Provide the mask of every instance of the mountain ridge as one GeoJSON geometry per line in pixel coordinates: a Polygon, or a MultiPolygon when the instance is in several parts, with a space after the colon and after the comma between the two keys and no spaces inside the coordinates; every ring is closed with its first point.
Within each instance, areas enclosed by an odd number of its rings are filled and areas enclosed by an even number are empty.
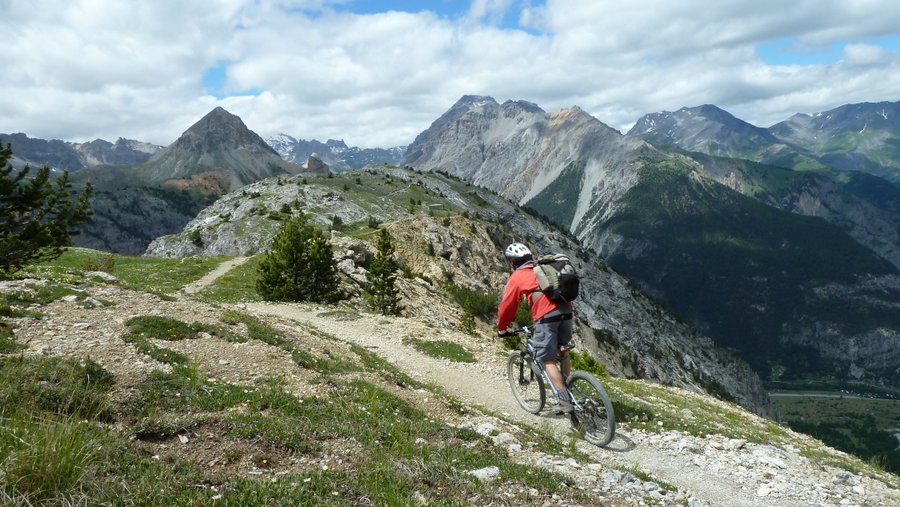
{"type": "Polygon", "coordinates": [[[368,165],[377,164],[385,164],[396,165],[401,160],[406,149],[405,145],[391,148],[366,148],[350,147],[342,140],[328,139],[325,143],[315,140],[296,139],[289,135],[283,133],[268,138],[266,141],[284,160],[295,163],[303,163],[311,156],[315,156],[328,165],[332,171],[343,172],[360,169],[368,165]]]}
{"type": "MultiPolygon", "coordinates": [[[[784,294],[796,290],[789,279],[773,272],[759,282],[752,281],[759,262],[774,262],[785,269],[812,268],[821,261],[812,283],[805,286],[804,296],[823,303],[822,294],[862,303],[852,295],[867,282],[854,282],[837,292],[822,290],[830,278],[844,277],[850,264],[843,263],[826,248],[824,255],[803,248],[805,244],[843,245],[865,267],[860,276],[884,277],[885,287],[893,287],[876,305],[886,305],[891,322],[897,319],[900,294],[891,279],[898,269],[857,244],[836,226],[809,220],[812,229],[794,226],[799,217],[742,199],[732,187],[709,176],[710,170],[686,154],[661,150],[634,136],[625,136],[576,109],[544,114],[504,108],[483,97],[469,97],[458,102],[411,144],[403,163],[421,170],[446,172],[495,191],[529,208],[541,209],[547,218],[573,233],[583,246],[603,255],[610,265],[638,281],[643,289],[682,311],[681,315],[728,346],[736,346],[748,354],[756,350],[776,351],[754,365],[763,373],[779,361],[800,356],[777,354],[792,343],[816,343],[809,333],[834,346],[858,340],[866,346],[855,349],[822,346],[821,366],[793,362],[787,369],[797,376],[824,369],[846,376],[864,371],[868,379],[897,383],[900,378],[894,370],[900,359],[893,354],[886,369],[880,352],[900,341],[900,326],[881,327],[858,316],[840,314],[840,318],[856,322],[851,327],[817,311],[814,304],[803,303],[804,318],[825,320],[818,329],[790,330],[771,318],[765,326],[755,326],[759,316],[746,311],[727,324],[717,305],[731,299],[735,309],[764,307],[771,290],[784,294]],[[706,292],[676,294],[681,278],[716,281],[734,292],[705,300],[706,292]],[[763,226],[751,242],[744,241],[741,227],[760,227],[755,219],[742,224],[731,219],[732,214],[774,218],[782,224],[773,232],[763,226]],[[702,245],[712,241],[739,247],[723,258],[716,257],[715,248],[696,248],[671,236],[672,231],[684,229],[702,245]],[[688,215],[680,212],[694,208],[711,211],[703,217],[722,238],[695,235],[688,215]],[[580,189],[577,198],[552,186],[562,175],[569,180],[568,187],[580,189]],[[665,180],[691,191],[682,196],[666,195],[665,180]],[[777,257],[781,245],[789,245],[798,260],[777,257]],[[623,220],[626,213],[639,209],[650,211],[633,214],[635,220],[623,220]],[[840,339],[838,329],[850,330],[851,340],[840,339]],[[887,330],[881,339],[869,332],[878,329],[887,330]]],[[[784,299],[787,308],[796,307],[801,300],[784,299]]],[[[780,318],[794,319],[788,312],[780,318]]]]}
{"type": "Polygon", "coordinates": [[[651,113],[642,117],[627,134],[659,144],[672,144],[690,151],[699,151],[713,155],[726,155],[790,168],[819,170],[830,167],[841,171],[862,171],[887,180],[897,185],[900,181],[900,102],[846,104],[828,111],[811,114],[799,113],[766,129],[751,125],[714,106],[686,107],[674,112],[651,113]],[[757,135],[755,142],[746,145],[746,131],[754,131],[757,135]]]}
{"type": "Polygon", "coordinates": [[[144,162],[160,151],[163,147],[131,139],[119,138],[113,143],[100,139],[83,143],[75,143],[58,140],[46,140],[28,137],[25,133],[0,134],[0,145],[11,144],[20,160],[19,166],[27,164],[37,167],[47,165],[57,171],[67,170],[72,172],[98,165],[120,165],[144,162]]]}

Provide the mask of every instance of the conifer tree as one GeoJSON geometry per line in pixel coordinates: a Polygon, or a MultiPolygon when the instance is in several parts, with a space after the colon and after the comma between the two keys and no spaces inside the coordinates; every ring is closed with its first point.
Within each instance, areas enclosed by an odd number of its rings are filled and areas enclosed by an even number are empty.
{"type": "Polygon", "coordinates": [[[12,165],[8,163],[12,156],[11,144],[4,147],[0,146],[0,272],[13,272],[31,263],[56,258],[62,253],[63,247],[71,245],[71,236],[78,233],[77,227],[91,216],[89,201],[92,194],[92,188],[89,182],[80,194],[72,192],[68,171],[52,181],[49,166],[41,166],[30,180],[26,178],[31,169],[28,165],[14,174],[12,165]]]}
{"type": "Polygon", "coordinates": [[[376,245],[376,255],[374,260],[370,263],[364,293],[367,305],[371,310],[379,312],[384,315],[399,315],[401,310],[399,292],[395,285],[399,264],[394,258],[394,249],[392,237],[386,229],[380,229],[376,245]]]}
{"type": "Polygon", "coordinates": [[[332,249],[322,231],[307,222],[306,217],[298,216],[285,219],[281,229],[275,237],[271,248],[265,255],[259,267],[259,277],[257,281],[257,291],[265,300],[290,301],[334,302],[340,298],[336,264],[332,255],[332,249]]]}

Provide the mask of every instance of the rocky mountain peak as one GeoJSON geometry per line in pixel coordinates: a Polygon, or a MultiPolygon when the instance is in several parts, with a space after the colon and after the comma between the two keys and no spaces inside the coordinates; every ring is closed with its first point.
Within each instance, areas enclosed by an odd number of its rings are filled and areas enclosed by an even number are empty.
{"type": "Polygon", "coordinates": [[[687,150],[696,151],[719,155],[734,155],[751,150],[760,150],[780,142],[769,131],[739,119],[723,109],[710,104],[706,104],[699,106],[682,108],[675,112],[664,111],[643,116],[626,135],[639,137],[658,145],[675,145],[687,150]]]}
{"type": "Polygon", "coordinates": [[[286,161],[257,134],[248,128],[240,118],[220,107],[216,107],[187,130],[171,145],[154,157],[146,164],[148,173],[153,181],[164,182],[182,186],[182,181],[204,173],[215,173],[217,179],[223,178],[229,182],[225,189],[230,191],[252,182],[281,173],[296,173],[304,171],[300,166],[286,161]]]}
{"type": "Polygon", "coordinates": [[[210,152],[231,147],[239,147],[248,148],[263,153],[278,154],[263,139],[248,128],[240,118],[221,107],[216,107],[187,130],[182,135],[172,146],[175,149],[210,152]]]}
{"type": "Polygon", "coordinates": [[[501,105],[506,110],[512,110],[521,111],[529,113],[537,113],[542,114],[546,112],[536,104],[534,103],[522,100],[512,101],[514,100],[508,100],[501,105]]]}

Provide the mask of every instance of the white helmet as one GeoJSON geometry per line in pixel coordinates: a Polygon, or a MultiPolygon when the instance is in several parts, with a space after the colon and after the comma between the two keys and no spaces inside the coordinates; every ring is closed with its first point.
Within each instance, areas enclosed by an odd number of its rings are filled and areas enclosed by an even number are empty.
{"type": "Polygon", "coordinates": [[[528,247],[521,243],[511,243],[506,249],[504,254],[507,259],[518,259],[531,258],[532,253],[528,247]]]}

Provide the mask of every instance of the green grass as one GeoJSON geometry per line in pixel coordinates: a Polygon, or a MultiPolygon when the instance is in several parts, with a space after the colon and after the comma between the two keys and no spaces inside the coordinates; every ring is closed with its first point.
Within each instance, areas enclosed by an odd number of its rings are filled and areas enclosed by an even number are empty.
{"type": "Polygon", "coordinates": [[[861,458],[896,474],[900,474],[900,453],[897,440],[893,435],[895,429],[900,427],[900,400],[885,399],[816,398],[772,397],[773,401],[784,422],[795,430],[812,435],[833,447],[855,455],[861,458]]]}
{"type": "Polygon", "coordinates": [[[0,489],[0,503],[4,503],[4,495],[10,500],[28,499],[27,505],[50,505],[59,500],[76,502],[84,492],[79,491],[98,458],[97,443],[97,432],[91,424],[76,417],[18,413],[7,415],[0,410],[0,460],[2,464],[3,485],[0,489]]]}
{"type": "MultiPolygon", "coordinates": [[[[168,317],[156,316],[136,316],[126,321],[126,325],[129,329],[122,338],[126,342],[132,344],[142,353],[160,362],[172,365],[187,365],[189,361],[188,357],[178,352],[156,345],[148,340],[152,339],[170,341],[176,341],[197,338],[199,330],[210,331],[216,331],[215,327],[202,324],[192,325],[168,317]]],[[[232,341],[238,341],[228,332],[221,330],[219,331],[232,341]]]]}
{"type": "Polygon", "coordinates": [[[233,303],[262,301],[262,297],[256,292],[256,282],[258,278],[259,266],[264,256],[258,255],[253,257],[243,264],[232,269],[209,285],[197,292],[201,299],[208,301],[220,303],[233,303]]]}
{"type": "Polygon", "coordinates": [[[42,306],[67,296],[73,295],[83,301],[87,294],[60,283],[51,282],[44,284],[25,284],[24,289],[13,292],[8,292],[0,295],[0,316],[19,317],[29,316],[34,317],[40,317],[40,313],[24,309],[32,305],[42,306]]]}
{"type": "Polygon", "coordinates": [[[197,338],[197,331],[190,325],[184,322],[168,317],[150,315],[133,317],[126,321],[126,326],[130,329],[130,333],[138,336],[169,341],[176,341],[197,338]]]}
{"type": "Polygon", "coordinates": [[[325,374],[358,371],[356,364],[333,351],[339,347],[322,345],[316,348],[314,353],[297,346],[282,333],[274,328],[250,315],[228,310],[223,315],[224,322],[232,324],[241,323],[246,326],[249,337],[261,341],[290,353],[292,358],[299,366],[325,374]]]}
{"type": "Polygon", "coordinates": [[[429,387],[427,385],[414,379],[374,352],[370,351],[359,345],[350,343],[350,348],[360,359],[364,366],[369,370],[379,374],[384,380],[404,387],[423,388],[429,387]]]}
{"type": "Polygon", "coordinates": [[[97,418],[108,421],[112,416],[111,411],[106,399],[106,394],[113,384],[112,376],[97,363],[89,359],[78,361],[51,357],[29,358],[21,356],[0,357],[0,398],[4,412],[8,415],[12,412],[21,412],[29,413],[35,410],[55,411],[56,413],[86,418],[97,418]]]}
{"type": "Polygon", "coordinates": [[[9,354],[26,348],[26,345],[16,342],[15,336],[11,328],[0,319],[0,354],[9,354]]]}
{"type": "MultiPolygon", "coordinates": [[[[14,376],[18,384],[2,378],[0,448],[0,502],[15,505],[355,505],[359,503],[400,506],[416,496],[429,505],[462,505],[498,497],[500,487],[507,491],[536,490],[540,498],[556,497],[583,504],[588,498],[572,488],[572,480],[556,473],[515,463],[477,433],[443,424],[383,387],[364,380],[333,380],[326,392],[300,398],[285,391],[283,382],[273,378],[250,387],[210,381],[190,367],[178,366],[168,373],[156,372],[137,385],[130,401],[108,413],[119,414],[118,428],[96,424],[94,417],[72,410],[72,404],[45,403],[49,400],[75,399],[83,407],[105,402],[112,378],[94,363],[21,357],[4,359],[0,374],[14,376]],[[156,460],[145,448],[170,437],[219,432],[222,459],[231,464],[246,459],[262,470],[281,466],[282,472],[247,478],[244,465],[208,472],[206,462],[195,462],[191,451],[174,451],[156,460]],[[290,464],[301,455],[318,462],[323,451],[336,448],[351,451],[345,465],[299,469],[290,464]],[[497,465],[501,476],[492,483],[480,483],[467,471],[497,465]],[[47,388],[48,383],[69,395],[46,398],[32,394],[47,388]]],[[[528,497],[509,500],[522,504],[528,497]]]]}
{"type": "Polygon", "coordinates": [[[67,283],[80,281],[84,277],[83,272],[88,268],[104,266],[110,274],[119,278],[121,285],[136,290],[157,293],[170,293],[178,290],[189,283],[197,280],[220,264],[227,257],[189,257],[181,259],[169,259],[113,254],[82,248],[69,248],[57,259],[29,267],[23,271],[23,275],[32,274],[67,283]]]}
{"type": "Polygon", "coordinates": [[[408,338],[403,341],[411,344],[418,350],[426,355],[440,359],[445,359],[456,362],[471,363],[476,361],[475,356],[460,344],[444,340],[436,340],[428,341],[415,338],[408,338]]]}

